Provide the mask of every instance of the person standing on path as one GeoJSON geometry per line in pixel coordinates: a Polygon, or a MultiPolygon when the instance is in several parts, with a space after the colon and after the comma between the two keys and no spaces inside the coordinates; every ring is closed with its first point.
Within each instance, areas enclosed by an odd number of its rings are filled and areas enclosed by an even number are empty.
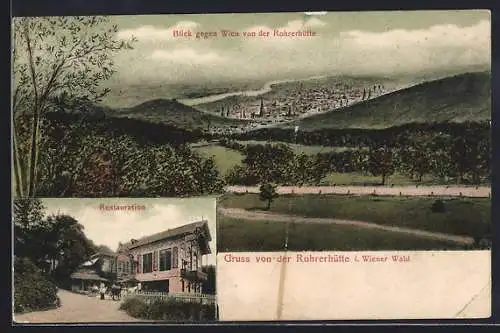
{"type": "Polygon", "coordinates": [[[105,284],[102,284],[100,290],[100,300],[104,300],[105,299],[104,294],[105,296],[106,289],[104,285],[105,284]]]}

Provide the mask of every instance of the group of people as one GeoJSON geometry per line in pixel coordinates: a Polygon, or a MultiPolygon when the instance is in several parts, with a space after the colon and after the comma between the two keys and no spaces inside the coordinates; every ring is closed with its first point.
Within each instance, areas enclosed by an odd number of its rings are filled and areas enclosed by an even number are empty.
{"type": "Polygon", "coordinates": [[[100,296],[100,300],[105,300],[105,295],[109,293],[114,301],[116,296],[119,300],[121,297],[122,289],[124,289],[121,285],[115,284],[114,284],[109,287],[107,287],[104,283],[99,286],[95,285],[92,287],[92,291],[97,293],[98,292],[100,296]]]}

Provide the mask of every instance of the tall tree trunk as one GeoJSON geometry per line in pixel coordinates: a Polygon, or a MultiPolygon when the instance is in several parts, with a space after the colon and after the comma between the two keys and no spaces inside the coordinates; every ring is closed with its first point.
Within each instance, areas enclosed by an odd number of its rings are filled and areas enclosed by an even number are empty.
{"type": "Polygon", "coordinates": [[[32,198],[35,194],[36,185],[35,176],[36,178],[37,159],[38,155],[37,150],[39,124],[40,104],[39,96],[37,87],[38,83],[36,79],[37,75],[35,67],[35,62],[31,40],[30,32],[27,25],[24,28],[24,36],[26,40],[28,55],[29,65],[29,69],[31,76],[31,82],[33,86],[34,101],[33,110],[33,129],[31,137],[31,144],[29,158],[28,183],[28,196],[32,198]]]}
{"type": "Polygon", "coordinates": [[[39,110],[36,106],[33,115],[33,128],[31,138],[30,154],[29,155],[30,161],[29,165],[28,188],[28,196],[31,197],[35,196],[36,186],[36,174],[38,155],[38,147],[39,125],[39,110]]]}
{"type": "Polygon", "coordinates": [[[479,171],[477,169],[473,171],[472,176],[473,182],[475,185],[479,185],[480,183],[479,171]]]}
{"type": "Polygon", "coordinates": [[[385,185],[386,179],[386,174],[382,174],[382,180],[381,185],[385,185]]]}
{"type": "Polygon", "coordinates": [[[16,128],[15,121],[12,127],[13,133],[13,154],[15,185],[14,183],[16,197],[20,197],[24,196],[25,192],[23,177],[23,171],[19,154],[19,148],[16,128]]]}
{"type": "Polygon", "coordinates": [[[271,205],[271,199],[269,199],[267,205],[267,210],[269,210],[271,205]]]}
{"type": "Polygon", "coordinates": [[[459,179],[458,177],[459,184],[463,184],[464,182],[464,174],[461,170],[459,173],[459,179]]]}

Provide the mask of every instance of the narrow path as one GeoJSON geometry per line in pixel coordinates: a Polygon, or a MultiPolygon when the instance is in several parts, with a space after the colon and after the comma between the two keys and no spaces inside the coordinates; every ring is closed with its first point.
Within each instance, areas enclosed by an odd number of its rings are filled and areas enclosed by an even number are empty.
{"type": "MultiPolygon", "coordinates": [[[[469,187],[463,186],[459,187],[447,186],[397,186],[393,187],[387,186],[306,186],[302,187],[294,186],[281,186],[276,190],[281,194],[342,194],[365,195],[371,195],[375,194],[385,196],[446,196],[481,197],[486,198],[491,195],[491,187],[469,187]]],[[[225,188],[227,192],[240,193],[259,193],[259,186],[248,187],[244,186],[229,186],[225,188]]]]}
{"type": "Polygon", "coordinates": [[[258,220],[278,222],[320,223],[329,224],[347,225],[363,228],[368,228],[400,233],[412,235],[425,238],[434,239],[452,242],[465,245],[473,244],[474,240],[470,237],[447,234],[443,233],[426,231],[417,229],[384,225],[368,222],[330,218],[319,218],[305,217],[290,215],[265,212],[266,211],[248,211],[243,209],[233,208],[226,208],[218,207],[217,212],[229,217],[240,218],[250,220],[258,220]]]}
{"type": "Polygon", "coordinates": [[[45,311],[38,311],[13,316],[16,323],[87,323],[106,322],[110,323],[133,322],[140,322],[141,320],[129,316],[126,312],[119,310],[120,302],[109,300],[101,300],[95,297],[91,297],[74,293],[64,290],[59,290],[58,295],[61,301],[61,305],[59,308],[45,311]]]}

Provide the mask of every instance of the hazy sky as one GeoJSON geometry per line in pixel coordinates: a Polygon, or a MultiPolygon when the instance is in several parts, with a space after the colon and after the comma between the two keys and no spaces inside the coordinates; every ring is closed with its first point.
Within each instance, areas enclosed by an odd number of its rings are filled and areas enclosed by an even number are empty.
{"type": "Polygon", "coordinates": [[[114,251],[118,248],[118,242],[128,242],[132,237],[136,239],[199,220],[203,218],[207,220],[212,239],[210,245],[212,253],[204,257],[204,264],[215,264],[216,259],[216,209],[214,197],[204,197],[202,198],[190,198],[186,199],[180,198],[144,199],[99,199],[47,198],[42,200],[47,210],[47,214],[56,213],[68,214],[76,219],[83,225],[86,236],[98,245],[106,245],[114,251]],[[100,204],[130,204],[145,205],[146,209],[142,211],[102,211],[98,208],[100,204]]]}
{"type": "Polygon", "coordinates": [[[172,15],[130,16],[114,16],[111,20],[119,25],[119,38],[135,36],[138,40],[134,50],[121,53],[116,59],[118,72],[113,80],[121,84],[146,82],[151,83],[189,82],[208,80],[213,81],[252,78],[269,79],[321,74],[382,74],[386,75],[478,66],[490,67],[491,42],[490,12],[481,11],[334,12],[309,15],[301,13],[172,15]],[[285,29],[289,31],[311,30],[317,33],[317,37],[221,37],[221,29],[241,32],[278,29],[285,29]],[[182,30],[195,32],[218,32],[218,36],[205,39],[174,37],[173,30],[182,30]]]}

